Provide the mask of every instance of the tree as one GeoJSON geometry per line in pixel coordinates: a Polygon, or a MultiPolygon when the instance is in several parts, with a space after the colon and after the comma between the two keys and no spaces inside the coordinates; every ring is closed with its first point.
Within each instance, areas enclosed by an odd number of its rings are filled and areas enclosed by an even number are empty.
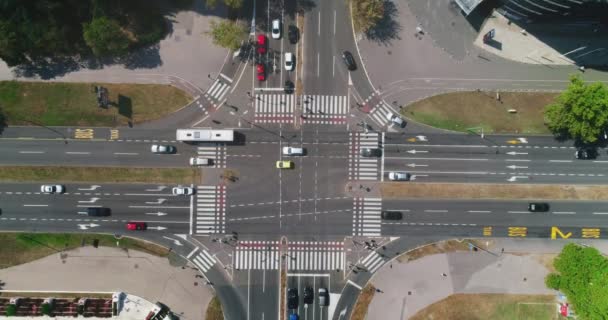
{"type": "Polygon", "coordinates": [[[566,296],[576,312],[580,319],[604,319],[608,312],[608,259],[601,254],[597,249],[590,247],[583,247],[573,243],[565,245],[560,254],[554,261],[554,266],[557,272],[548,275],[545,280],[548,287],[562,291],[566,296]]]}
{"type": "Polygon", "coordinates": [[[352,8],[352,13],[355,26],[358,32],[366,32],[376,26],[379,21],[383,18],[384,14],[384,0],[351,0],[352,8]]]}
{"type": "Polygon", "coordinates": [[[557,136],[564,138],[573,138],[583,143],[594,143],[603,135],[608,126],[608,90],[603,83],[585,84],[581,78],[577,76],[572,76],[570,80],[571,82],[567,89],[559,95],[556,102],[545,107],[545,117],[548,128],[557,136]]]}
{"type": "Polygon", "coordinates": [[[241,23],[224,20],[220,21],[219,23],[213,20],[212,19],[211,23],[211,32],[208,33],[212,36],[214,44],[224,48],[235,50],[241,46],[241,42],[246,38],[247,34],[247,30],[245,26],[241,23]]]}
{"type": "Polygon", "coordinates": [[[85,42],[91,49],[96,56],[115,55],[121,55],[127,52],[130,44],[130,41],[117,22],[106,17],[94,18],[90,23],[85,23],[83,26],[83,34],[85,42]]]}
{"type": "Polygon", "coordinates": [[[232,9],[239,9],[241,8],[243,4],[243,0],[224,0],[225,5],[232,9]]]}

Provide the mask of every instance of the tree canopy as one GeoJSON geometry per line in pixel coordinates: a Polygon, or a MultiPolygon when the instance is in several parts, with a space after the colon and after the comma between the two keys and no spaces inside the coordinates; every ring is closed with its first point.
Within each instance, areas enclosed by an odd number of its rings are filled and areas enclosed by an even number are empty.
{"type": "Polygon", "coordinates": [[[557,272],[548,275],[545,280],[547,287],[558,290],[564,293],[574,308],[575,312],[580,319],[605,319],[608,314],[608,259],[601,254],[597,249],[590,247],[584,247],[571,243],[563,247],[562,251],[554,261],[554,266],[557,272]]]}
{"type": "Polygon", "coordinates": [[[219,22],[212,20],[211,23],[211,29],[210,33],[213,39],[213,43],[221,47],[233,50],[237,49],[241,46],[241,42],[246,38],[247,34],[247,29],[243,24],[236,22],[225,20],[219,22]]]}
{"type": "Polygon", "coordinates": [[[581,78],[577,76],[572,76],[570,84],[566,90],[559,95],[556,102],[545,107],[545,116],[548,128],[557,136],[564,138],[573,138],[583,143],[594,143],[603,135],[608,126],[608,90],[603,83],[585,84],[581,78]]]}
{"type": "Polygon", "coordinates": [[[352,4],[352,13],[355,26],[357,30],[363,32],[367,32],[374,27],[381,21],[384,16],[385,12],[385,0],[350,0],[352,4]]]}
{"type": "Polygon", "coordinates": [[[104,17],[94,19],[91,23],[84,24],[84,38],[86,43],[92,50],[94,54],[98,56],[111,55],[121,55],[127,52],[130,42],[130,41],[122,30],[119,24],[115,21],[104,17]]]}

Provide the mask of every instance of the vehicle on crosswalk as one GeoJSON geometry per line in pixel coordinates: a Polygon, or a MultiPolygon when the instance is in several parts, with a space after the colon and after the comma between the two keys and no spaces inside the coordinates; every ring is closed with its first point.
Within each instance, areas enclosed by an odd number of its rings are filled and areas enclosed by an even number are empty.
{"type": "Polygon", "coordinates": [[[378,148],[362,148],[360,152],[362,157],[381,157],[382,155],[382,151],[378,148]]]}
{"type": "Polygon", "coordinates": [[[284,61],[284,66],[287,71],[291,71],[294,69],[295,65],[295,59],[294,54],[290,52],[286,52],[284,56],[285,62],[284,61]]]}
{"type": "Polygon", "coordinates": [[[289,147],[283,147],[282,150],[282,154],[286,156],[300,156],[305,155],[305,151],[307,151],[303,148],[289,147]]]}
{"type": "Polygon", "coordinates": [[[225,130],[203,129],[177,129],[176,134],[176,140],[187,143],[202,142],[233,142],[235,133],[234,134],[234,130],[225,130]]]}
{"type": "Polygon", "coordinates": [[[318,293],[318,303],[320,307],[324,307],[329,305],[329,297],[328,290],[325,288],[319,288],[318,293]]]}
{"type": "Polygon", "coordinates": [[[161,154],[172,154],[176,152],[176,148],[174,146],[170,145],[161,145],[153,144],[151,147],[151,151],[152,153],[161,154]]]}
{"type": "Polygon", "coordinates": [[[381,212],[381,218],[385,220],[401,220],[402,218],[402,212],[398,211],[393,211],[387,210],[381,212]]]}
{"type": "Polygon", "coordinates": [[[287,293],[287,305],[288,309],[297,309],[299,304],[298,289],[296,288],[288,288],[287,293]]]}
{"type": "Polygon", "coordinates": [[[271,34],[273,39],[280,39],[281,35],[281,21],[278,19],[274,19],[272,22],[271,34]]]}
{"type": "Polygon", "coordinates": [[[391,112],[389,112],[386,117],[391,123],[397,126],[402,128],[405,127],[406,123],[402,118],[398,116],[391,112]]]}
{"type": "Polygon", "coordinates": [[[310,287],[305,287],[304,290],[303,296],[303,300],[304,304],[312,304],[314,299],[314,292],[312,288],[310,287]]]}
{"type": "Polygon", "coordinates": [[[205,158],[191,157],[189,161],[190,165],[193,166],[207,166],[212,165],[212,159],[205,158]]]}
{"type": "Polygon", "coordinates": [[[265,68],[263,64],[259,63],[258,63],[256,67],[257,75],[257,76],[258,81],[263,81],[266,79],[265,68]]]}
{"type": "Polygon", "coordinates": [[[41,192],[44,193],[49,194],[60,193],[64,193],[65,191],[65,187],[62,185],[42,185],[41,188],[41,192]]]}
{"type": "Polygon", "coordinates": [[[528,208],[529,211],[532,212],[545,212],[549,211],[549,204],[547,203],[529,203],[528,208]]]}
{"type": "Polygon", "coordinates": [[[389,180],[394,181],[409,181],[410,179],[410,174],[406,172],[396,172],[392,171],[388,173],[388,176],[389,180]]]}
{"type": "Polygon", "coordinates": [[[126,224],[128,230],[142,230],[142,231],[147,229],[147,223],[143,222],[128,222],[127,225],[126,224]]]}
{"type": "Polygon", "coordinates": [[[294,164],[293,161],[289,161],[286,160],[282,161],[277,161],[276,163],[276,167],[280,169],[290,169],[292,168],[294,164]]]}
{"type": "Polygon", "coordinates": [[[194,194],[194,189],[190,187],[185,187],[177,186],[179,187],[174,187],[172,190],[173,195],[182,196],[190,196],[194,194]]]}

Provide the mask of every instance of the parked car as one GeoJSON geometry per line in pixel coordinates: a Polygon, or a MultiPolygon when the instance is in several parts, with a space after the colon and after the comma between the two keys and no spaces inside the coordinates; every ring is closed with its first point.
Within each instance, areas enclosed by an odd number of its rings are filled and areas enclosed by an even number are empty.
{"type": "Polygon", "coordinates": [[[293,167],[294,163],[291,161],[277,161],[276,163],[276,167],[280,169],[291,169],[293,167]]]}
{"type": "Polygon", "coordinates": [[[295,313],[293,313],[289,315],[289,320],[299,320],[299,315],[295,313]]]}
{"type": "Polygon", "coordinates": [[[343,51],[342,56],[342,58],[344,62],[348,69],[348,70],[353,71],[357,69],[357,66],[353,54],[348,51],[343,51]]]}
{"type": "Polygon", "coordinates": [[[364,148],[362,149],[361,150],[361,156],[364,157],[380,157],[382,156],[382,152],[380,149],[376,148],[364,148]]]}
{"type": "Polygon", "coordinates": [[[87,215],[90,216],[110,216],[111,214],[111,210],[110,208],[100,207],[90,207],[88,208],[87,209],[87,215]]]}
{"type": "Polygon", "coordinates": [[[594,148],[589,147],[585,147],[583,148],[579,148],[575,153],[575,157],[578,159],[587,160],[591,159],[595,159],[597,156],[597,150],[594,148]]]}
{"type": "Polygon", "coordinates": [[[172,189],[173,195],[177,195],[190,196],[194,194],[194,189],[190,187],[184,187],[178,186],[180,187],[175,187],[172,189]]]}
{"type": "Polygon", "coordinates": [[[127,225],[127,229],[130,230],[146,230],[147,228],[147,224],[144,222],[128,222],[127,225]]]}
{"type": "Polygon", "coordinates": [[[304,304],[312,304],[314,299],[314,292],[312,288],[310,287],[305,287],[304,290],[303,298],[304,304]]]}
{"type": "Polygon", "coordinates": [[[59,193],[64,193],[65,191],[65,187],[62,185],[42,185],[41,188],[41,192],[44,193],[50,194],[59,193]]]}
{"type": "Polygon", "coordinates": [[[387,115],[387,119],[393,124],[397,125],[397,126],[402,128],[405,127],[406,123],[403,119],[391,112],[390,111],[387,115]]]}
{"type": "Polygon", "coordinates": [[[529,211],[532,212],[545,212],[549,211],[549,204],[547,203],[529,203],[528,208],[529,211]]]}
{"type": "Polygon", "coordinates": [[[291,71],[294,69],[295,65],[295,59],[294,54],[290,52],[286,52],[284,56],[285,58],[284,66],[287,71],[291,71]]]}
{"type": "Polygon", "coordinates": [[[410,174],[406,172],[392,172],[394,171],[390,172],[389,171],[388,176],[389,180],[394,181],[409,181],[410,177],[410,174]]]}
{"type": "Polygon", "coordinates": [[[257,77],[258,81],[263,81],[266,79],[265,68],[263,64],[259,63],[258,62],[256,69],[257,73],[257,77]]]}
{"type": "Polygon", "coordinates": [[[319,288],[318,293],[318,300],[319,306],[323,307],[329,305],[329,297],[328,290],[325,288],[319,288]]]}
{"type": "Polygon", "coordinates": [[[276,19],[272,21],[272,26],[271,30],[272,38],[275,39],[280,39],[281,35],[281,23],[279,19],[276,19]]]}
{"type": "Polygon", "coordinates": [[[293,25],[290,25],[288,28],[288,38],[291,44],[293,44],[297,43],[299,36],[299,31],[297,27],[293,25]]]}
{"type": "Polygon", "coordinates": [[[266,51],[267,45],[267,40],[265,35],[261,34],[257,36],[257,50],[258,54],[265,54],[267,50],[266,51]]]}
{"type": "Polygon", "coordinates": [[[153,144],[151,147],[151,151],[152,153],[161,154],[172,154],[176,152],[176,148],[174,146],[170,145],[161,145],[153,144]]]}
{"type": "Polygon", "coordinates": [[[388,220],[401,220],[402,218],[402,212],[398,211],[390,211],[386,210],[388,211],[382,211],[381,214],[381,219],[388,220]]]}
{"type": "Polygon", "coordinates": [[[296,288],[288,288],[287,293],[287,305],[288,309],[297,309],[299,303],[298,298],[298,289],[296,288]]]}
{"type": "Polygon", "coordinates": [[[189,161],[190,165],[193,166],[208,166],[213,164],[212,160],[207,158],[205,158],[191,157],[189,161]]]}
{"type": "Polygon", "coordinates": [[[295,86],[293,82],[289,80],[286,80],[284,84],[284,92],[288,94],[292,94],[294,92],[295,86]]]}
{"type": "Polygon", "coordinates": [[[288,156],[301,156],[305,154],[305,149],[303,148],[285,147],[283,147],[282,150],[282,154],[288,156]]]}

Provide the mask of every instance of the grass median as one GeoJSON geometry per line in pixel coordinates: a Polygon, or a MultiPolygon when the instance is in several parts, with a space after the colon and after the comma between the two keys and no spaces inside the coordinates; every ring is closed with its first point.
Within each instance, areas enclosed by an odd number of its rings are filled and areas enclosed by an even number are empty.
{"type": "Polygon", "coordinates": [[[162,118],[187,104],[192,98],[186,93],[169,85],[145,84],[128,84],[64,83],[34,82],[0,81],[0,100],[1,110],[6,119],[7,124],[12,125],[78,126],[105,126],[109,127],[124,126],[162,118]],[[108,89],[109,106],[105,108],[98,107],[95,89],[96,84],[108,89]]]}
{"type": "Polygon", "coordinates": [[[367,284],[362,290],[358,297],[351,316],[350,320],[365,320],[368,312],[369,305],[373,299],[374,295],[375,295],[376,289],[372,284],[367,284]]]}
{"type": "Polygon", "coordinates": [[[205,320],[223,320],[224,318],[222,307],[222,306],[217,296],[214,296],[209,303],[206,311],[205,320]]]}
{"type": "Polygon", "coordinates": [[[63,167],[59,166],[55,167],[7,166],[0,166],[0,182],[43,182],[47,181],[58,182],[85,182],[108,183],[160,183],[195,184],[201,182],[201,170],[190,168],[124,168],[102,167],[63,167]]]}
{"type": "Polygon", "coordinates": [[[94,239],[99,240],[99,246],[116,247],[118,242],[118,247],[124,249],[136,250],[163,257],[169,256],[169,250],[165,248],[152,243],[146,242],[131,238],[123,237],[118,240],[113,235],[97,234],[66,234],[44,233],[0,233],[0,268],[6,268],[37,260],[44,257],[67,250],[71,250],[84,245],[91,245],[94,239]]]}
{"type": "Polygon", "coordinates": [[[565,185],[543,184],[475,184],[443,183],[414,183],[408,184],[400,183],[386,182],[381,185],[381,194],[383,199],[480,199],[525,200],[608,200],[608,186],[600,185],[565,185]]]}
{"type": "Polygon", "coordinates": [[[475,128],[482,127],[485,133],[551,134],[544,122],[544,107],[554,101],[559,93],[535,92],[499,92],[500,100],[497,100],[497,92],[472,91],[474,92],[457,92],[437,95],[413,103],[402,110],[402,115],[421,123],[431,126],[455,131],[466,132],[468,128],[475,128]],[[513,109],[517,112],[508,112],[513,109]]]}

